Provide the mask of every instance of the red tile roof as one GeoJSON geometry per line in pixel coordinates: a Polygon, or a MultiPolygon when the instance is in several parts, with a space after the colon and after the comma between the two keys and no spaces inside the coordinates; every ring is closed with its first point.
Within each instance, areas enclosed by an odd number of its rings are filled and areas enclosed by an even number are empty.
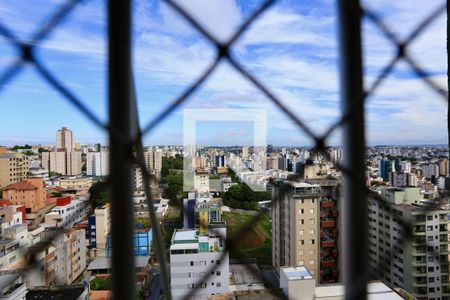
{"type": "Polygon", "coordinates": [[[5,190],[32,190],[37,189],[37,187],[31,183],[25,180],[23,181],[22,181],[15,183],[9,185],[2,189],[5,190]]]}

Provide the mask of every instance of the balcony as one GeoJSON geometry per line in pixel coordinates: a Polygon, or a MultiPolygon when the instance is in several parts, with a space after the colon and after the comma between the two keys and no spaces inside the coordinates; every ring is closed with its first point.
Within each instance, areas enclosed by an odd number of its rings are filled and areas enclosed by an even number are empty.
{"type": "Polygon", "coordinates": [[[336,262],[333,260],[325,260],[327,261],[322,261],[321,264],[322,267],[325,268],[334,267],[336,266],[336,262]]]}
{"type": "Polygon", "coordinates": [[[412,262],[412,264],[414,267],[417,266],[425,266],[427,264],[426,260],[416,260],[412,262]]]}
{"type": "Polygon", "coordinates": [[[321,222],[321,227],[324,228],[334,228],[335,226],[335,221],[333,220],[326,220],[321,222]]]}
{"type": "Polygon", "coordinates": [[[413,244],[414,246],[419,245],[425,245],[426,243],[426,241],[425,236],[419,236],[421,237],[417,237],[413,240],[413,244]]]}
{"type": "Polygon", "coordinates": [[[321,201],[321,207],[324,208],[330,208],[335,207],[335,201],[321,201]]]}
{"type": "Polygon", "coordinates": [[[338,217],[339,213],[337,210],[333,210],[335,211],[332,211],[332,216],[334,217],[338,217]]]}
{"type": "Polygon", "coordinates": [[[336,243],[335,240],[323,240],[322,242],[321,240],[322,247],[325,248],[329,248],[336,247],[336,243]]]}
{"type": "Polygon", "coordinates": [[[333,257],[338,257],[339,253],[338,250],[332,250],[332,254],[331,252],[332,256],[333,257]]]}
{"type": "Polygon", "coordinates": [[[440,244],[449,244],[450,242],[447,236],[445,237],[440,237],[439,242],[440,240],[440,244]]]}

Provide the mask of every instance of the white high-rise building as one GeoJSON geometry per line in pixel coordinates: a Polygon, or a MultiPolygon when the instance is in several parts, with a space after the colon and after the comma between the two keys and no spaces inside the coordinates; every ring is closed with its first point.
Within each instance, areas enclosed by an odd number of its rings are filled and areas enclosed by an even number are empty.
{"type": "Polygon", "coordinates": [[[388,205],[369,197],[369,264],[372,270],[377,270],[377,266],[384,265],[383,269],[378,269],[379,273],[374,275],[382,278],[392,286],[402,288],[411,293],[414,298],[419,300],[434,299],[446,299],[446,295],[450,291],[449,272],[449,222],[448,218],[449,210],[429,203],[425,207],[421,203],[420,189],[415,186],[402,189],[396,188],[386,188],[381,191],[381,196],[388,205]],[[409,237],[404,231],[403,219],[412,224],[409,237]]]}
{"type": "Polygon", "coordinates": [[[206,299],[211,296],[222,294],[229,292],[229,256],[222,254],[225,250],[226,226],[222,221],[221,223],[213,223],[208,226],[212,229],[208,235],[198,235],[198,231],[194,229],[176,229],[173,234],[170,249],[170,269],[172,298],[175,300],[184,299],[194,288],[198,288],[191,299],[206,299]],[[212,267],[210,276],[204,282],[198,283],[208,270],[208,273],[212,267]]]}
{"type": "Polygon", "coordinates": [[[74,146],[73,133],[73,132],[65,127],[61,127],[63,128],[59,130],[56,133],[56,139],[55,150],[59,149],[63,149],[69,151],[73,151],[74,146]]]}
{"type": "Polygon", "coordinates": [[[86,158],[86,174],[88,175],[99,176],[107,176],[109,173],[109,152],[107,151],[102,151],[98,152],[88,152],[86,158]]]}
{"type": "Polygon", "coordinates": [[[404,173],[411,173],[411,162],[405,161],[401,161],[400,163],[401,171],[404,173]]]}

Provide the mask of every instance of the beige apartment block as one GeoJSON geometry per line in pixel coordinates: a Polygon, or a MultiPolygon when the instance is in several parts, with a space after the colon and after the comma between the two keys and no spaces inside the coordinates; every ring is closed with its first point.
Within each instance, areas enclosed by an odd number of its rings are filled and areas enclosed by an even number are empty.
{"type": "Polygon", "coordinates": [[[28,163],[28,159],[26,155],[18,153],[0,153],[0,189],[10,184],[26,179],[29,170],[28,163]]]}
{"type": "Polygon", "coordinates": [[[93,182],[92,177],[81,177],[73,176],[71,177],[65,177],[60,179],[59,181],[59,185],[61,188],[68,189],[83,190],[87,190],[91,187],[93,182]]]}
{"type": "Polygon", "coordinates": [[[272,188],[272,262],[275,270],[288,266],[305,266],[319,283],[335,283],[339,280],[338,265],[338,209],[337,182],[333,180],[316,179],[312,180],[290,181],[278,181],[272,188]]]}
{"type": "Polygon", "coordinates": [[[33,213],[38,211],[42,209],[46,206],[46,194],[44,180],[41,178],[31,178],[14,183],[5,187],[2,192],[3,198],[9,200],[12,205],[25,205],[27,213],[33,213]]]}

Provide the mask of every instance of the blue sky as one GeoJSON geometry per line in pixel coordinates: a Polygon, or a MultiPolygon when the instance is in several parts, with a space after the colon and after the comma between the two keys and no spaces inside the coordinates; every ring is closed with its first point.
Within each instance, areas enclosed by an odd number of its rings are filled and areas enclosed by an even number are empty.
{"type": "MultiPolygon", "coordinates": [[[[238,42],[232,51],[236,57],[263,82],[297,115],[319,134],[340,117],[336,10],[335,1],[326,0],[310,1],[292,1],[280,1],[260,18],[238,42]]],[[[205,70],[214,57],[214,48],[169,7],[158,1],[134,1],[133,60],[141,123],[145,124],[164,108],[205,70]]],[[[105,1],[85,0],[41,46],[37,54],[47,67],[91,109],[103,120],[107,120],[106,80],[106,28],[105,1]]],[[[402,63],[369,101],[367,107],[367,136],[369,144],[446,143],[446,107],[444,101],[414,76],[407,65],[402,63]]],[[[106,134],[97,128],[43,81],[29,65],[19,76],[0,90],[1,116],[0,144],[53,143],[56,129],[66,125],[74,131],[76,140],[83,142],[106,142],[106,134]]],[[[299,130],[265,97],[226,63],[222,63],[202,88],[183,106],[145,137],[145,144],[182,144],[182,108],[266,108],[268,113],[268,143],[279,145],[309,145],[312,141],[299,130]]],[[[225,41],[241,23],[262,1],[207,0],[178,0],[181,4],[217,38],[225,41]]],[[[433,79],[445,87],[446,75],[446,21],[444,12],[414,43],[408,51],[427,69],[433,72],[433,79]]],[[[0,4],[0,20],[14,30],[19,37],[26,39],[63,0],[38,0],[32,1],[2,0],[0,4]]],[[[381,15],[400,37],[406,37],[418,22],[444,1],[430,1],[424,6],[421,1],[372,0],[362,2],[381,15]]],[[[370,22],[364,21],[364,58],[366,85],[370,84],[396,51],[370,22]]],[[[248,143],[253,129],[248,124],[216,122],[210,125],[204,124],[198,129],[199,143],[210,143],[216,145],[231,145],[248,143]]],[[[16,54],[13,48],[0,40],[0,72],[12,62],[16,54]]],[[[329,141],[330,144],[340,144],[342,132],[336,131],[329,141]]]]}

